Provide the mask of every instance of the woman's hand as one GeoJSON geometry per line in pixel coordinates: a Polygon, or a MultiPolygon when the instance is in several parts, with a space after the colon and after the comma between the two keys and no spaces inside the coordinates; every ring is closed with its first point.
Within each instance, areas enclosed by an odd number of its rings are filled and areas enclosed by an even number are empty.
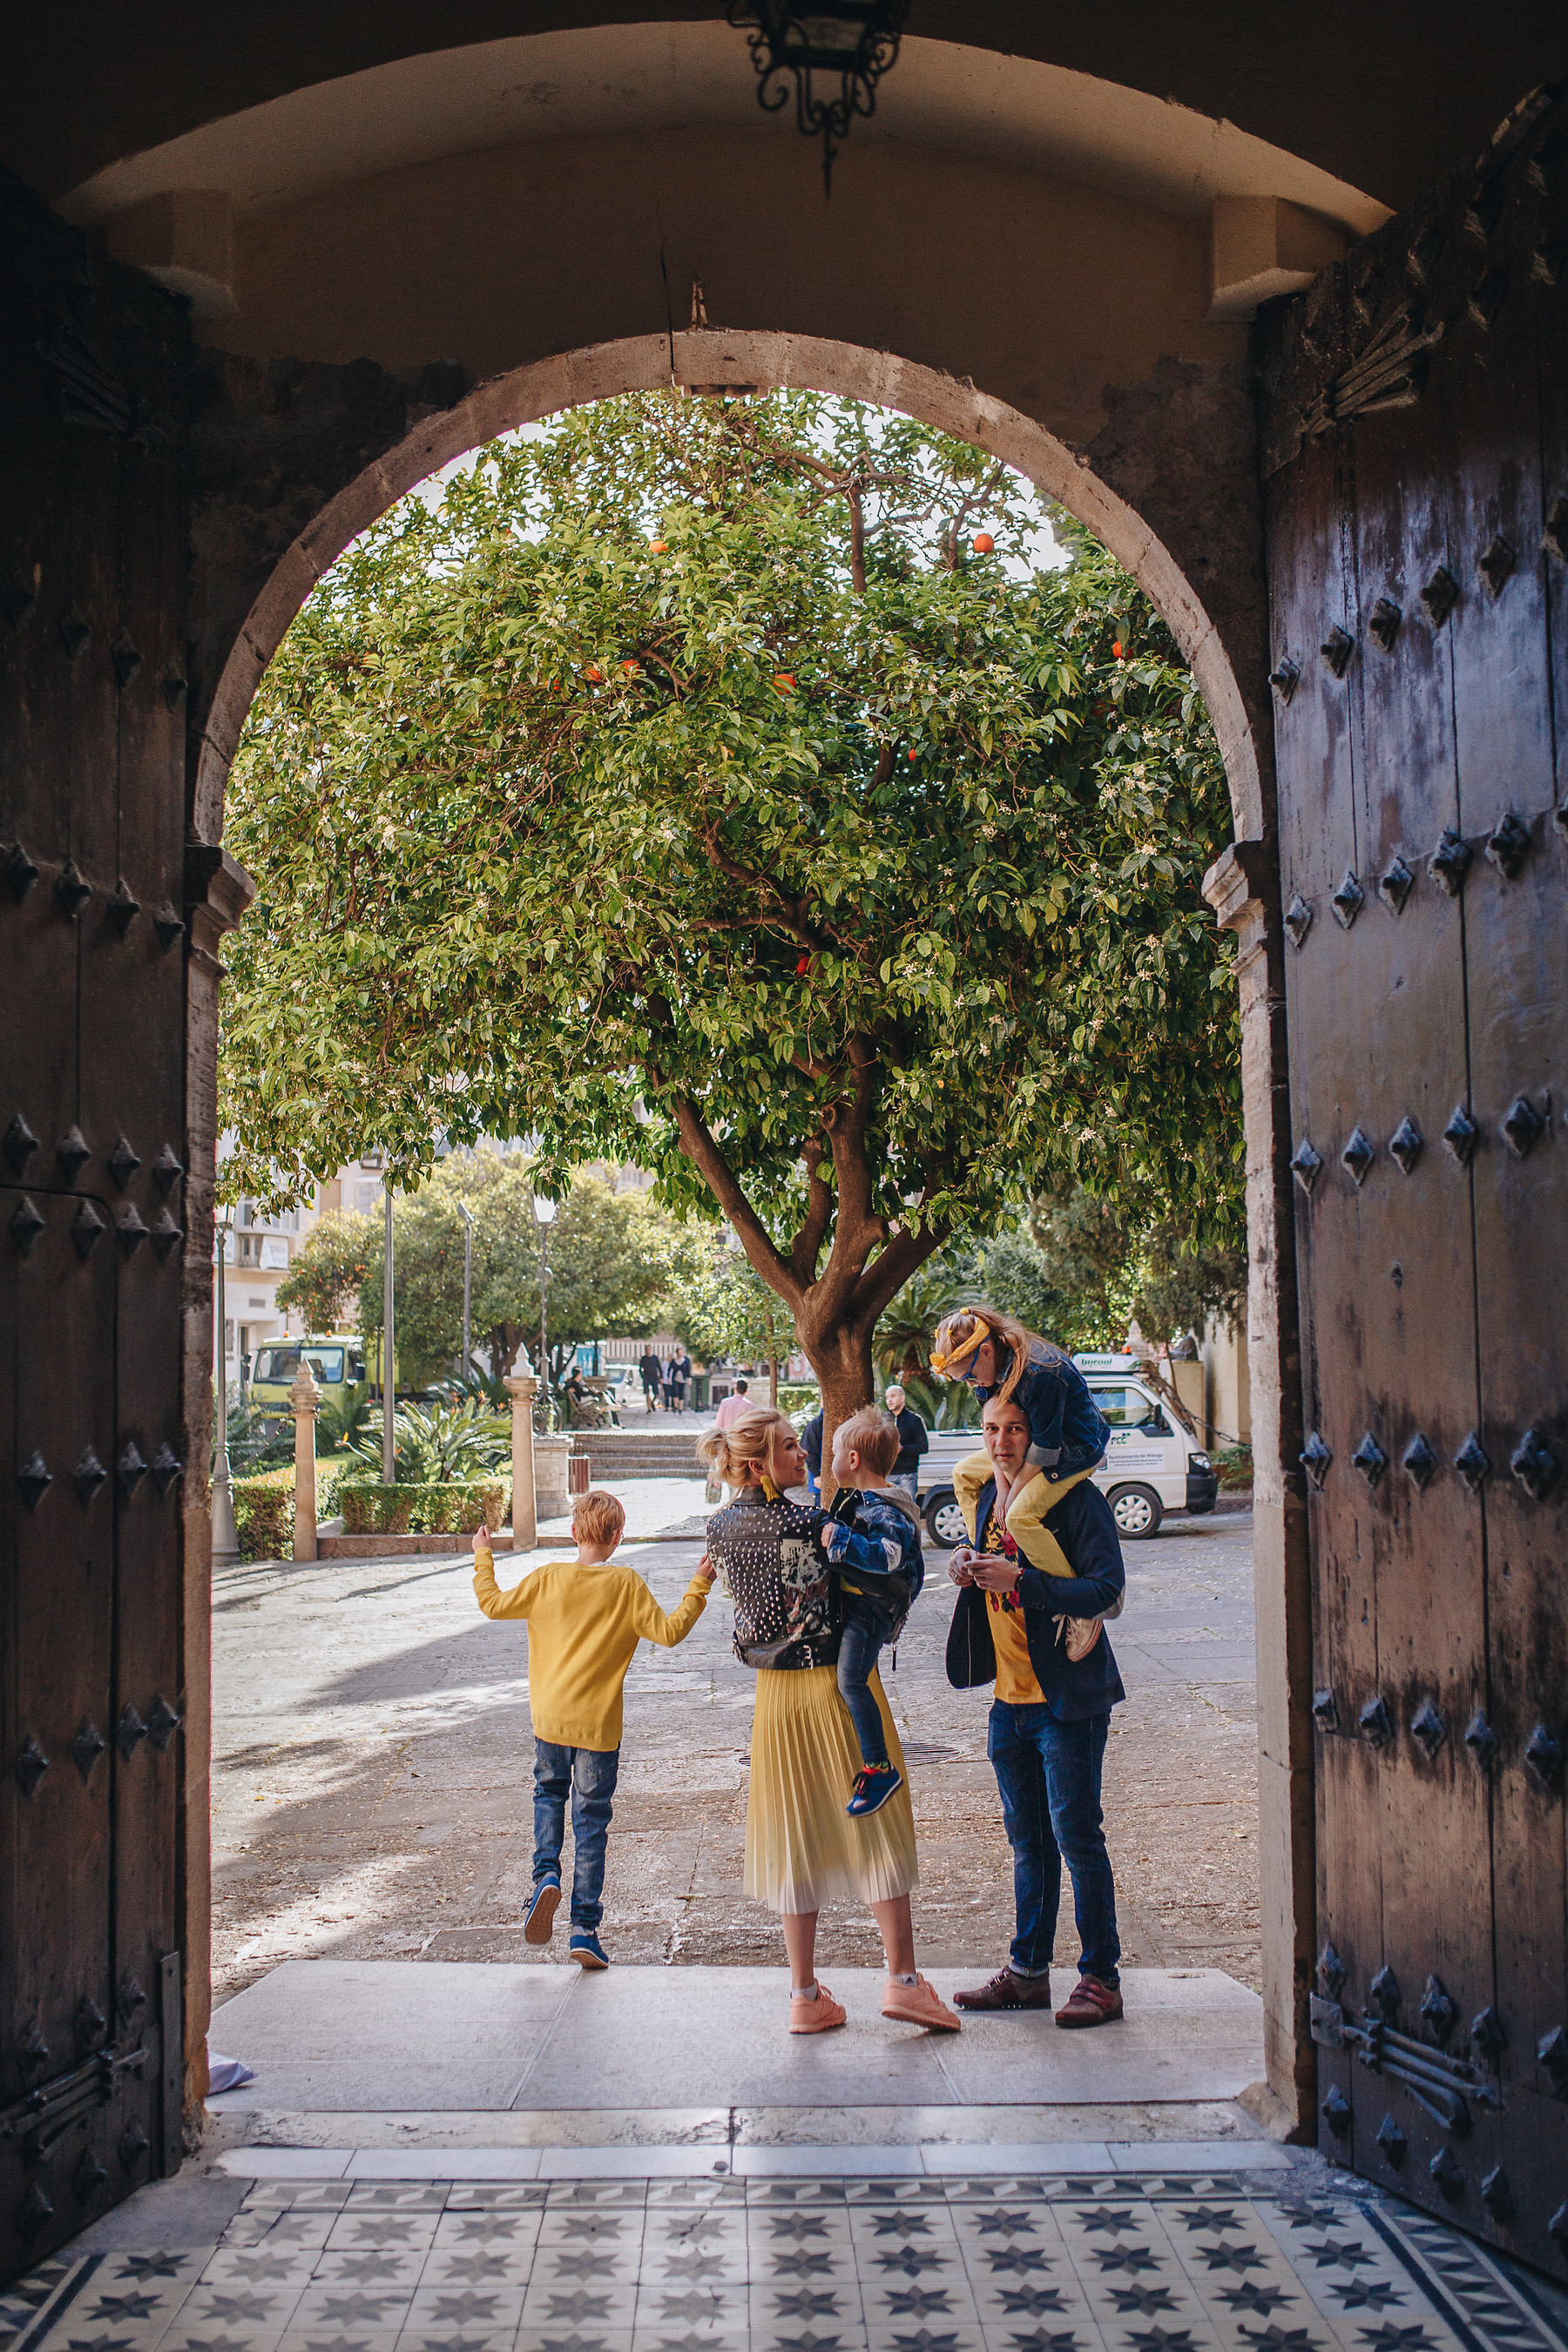
{"type": "Polygon", "coordinates": [[[698,1564],[695,1574],[710,1585],[716,1580],[717,1571],[706,1551],[698,1564]]]}

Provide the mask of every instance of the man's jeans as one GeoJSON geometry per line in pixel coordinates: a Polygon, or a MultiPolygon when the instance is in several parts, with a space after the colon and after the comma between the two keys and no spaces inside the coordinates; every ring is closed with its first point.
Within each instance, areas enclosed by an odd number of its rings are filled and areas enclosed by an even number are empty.
{"type": "Polygon", "coordinates": [[[899,1487],[907,1494],[910,1501],[918,1505],[918,1490],[919,1475],[918,1471],[890,1473],[889,1479],[889,1485],[899,1487]]]}
{"type": "Polygon", "coordinates": [[[888,1633],[888,1620],[862,1595],[847,1592],[843,1596],[844,1614],[837,1664],[837,1685],[855,1728],[864,1765],[870,1767],[889,1760],[887,1735],[876,1699],[868,1686],[888,1633]]]}
{"type": "Polygon", "coordinates": [[[1064,1858],[1071,1874],[1078,1929],[1083,1948],[1079,1969],[1115,1987],[1121,1949],[1117,1930],[1113,1876],[1103,1833],[1100,1803],[1101,1771],[1110,1723],[1109,1712],[1064,1724],[1044,1704],[1015,1705],[995,1701],[989,1717],[988,1748],[1002,1798],[1005,1829],[1014,1853],[1016,1931],[1011,1952],[1012,1965],[1022,1974],[1047,1971],[1054,1948],[1064,1858]]]}
{"type": "Polygon", "coordinates": [[[533,1883],[560,1871],[567,1799],[571,1797],[574,1853],[570,1923],[574,1930],[595,1930],[601,1920],[606,1844],[618,1772],[619,1750],[599,1751],[552,1743],[536,1738],[535,1767],[533,1883]]]}

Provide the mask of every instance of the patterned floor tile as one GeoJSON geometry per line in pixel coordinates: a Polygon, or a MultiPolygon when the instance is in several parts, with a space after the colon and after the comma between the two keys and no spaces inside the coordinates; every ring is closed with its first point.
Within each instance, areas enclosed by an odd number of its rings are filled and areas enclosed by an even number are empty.
{"type": "Polygon", "coordinates": [[[1548,2302],[1489,2260],[1484,2249],[1366,2187],[1264,2190],[1256,2176],[1145,2174],[813,2181],[808,2179],[518,2183],[257,2182],[217,2244],[169,2253],[153,2248],[47,2262],[0,2302],[3,2352],[1568,2352],[1548,2302]]]}

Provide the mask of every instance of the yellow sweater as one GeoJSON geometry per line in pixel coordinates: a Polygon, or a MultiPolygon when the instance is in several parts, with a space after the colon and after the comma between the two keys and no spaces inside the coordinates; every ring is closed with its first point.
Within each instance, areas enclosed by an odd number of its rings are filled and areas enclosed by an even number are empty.
{"type": "Polygon", "coordinates": [[[622,1690],[639,1638],[672,1648],[691,1631],[705,1606],[709,1587],[695,1575],[678,1608],[667,1616],[636,1570],[619,1563],[581,1564],[574,1560],[543,1563],[507,1592],[498,1589],[490,1549],[476,1548],[474,1590],[479,1607],[489,1618],[529,1620],[529,1698],[535,1735],[550,1742],[605,1752],[618,1748],[623,1735],[622,1690]]]}

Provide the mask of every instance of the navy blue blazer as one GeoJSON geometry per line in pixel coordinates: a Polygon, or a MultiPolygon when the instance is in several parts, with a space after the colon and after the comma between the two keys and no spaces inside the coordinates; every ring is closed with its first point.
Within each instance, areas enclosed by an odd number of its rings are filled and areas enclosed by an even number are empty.
{"type": "MultiPolygon", "coordinates": [[[[1017,1591],[1024,1616],[1030,1659],[1046,1702],[1059,1721],[1076,1721],[1105,1712],[1126,1696],[1106,1628],[1087,1657],[1073,1664],[1057,1636],[1057,1616],[1098,1616],[1124,1592],[1125,1572],[1120,1541],[1110,1507],[1098,1488],[1086,1478],[1071,1488],[1042,1521],[1077,1573],[1071,1580],[1049,1576],[1023,1563],[1017,1591]]],[[[987,1597],[978,1587],[960,1589],[947,1646],[947,1677],[954,1688],[973,1687],[994,1681],[996,1667],[987,1597]]],[[[994,1479],[982,1489],[977,1503],[975,1547],[983,1547],[996,1496],[994,1479]]]]}

